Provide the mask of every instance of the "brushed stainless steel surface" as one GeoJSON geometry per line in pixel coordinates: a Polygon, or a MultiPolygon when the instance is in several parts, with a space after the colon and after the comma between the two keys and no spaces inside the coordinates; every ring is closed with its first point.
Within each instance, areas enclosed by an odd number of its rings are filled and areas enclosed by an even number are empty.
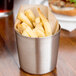
{"type": "Polygon", "coordinates": [[[41,38],[31,38],[25,37],[21,35],[17,32],[16,33],[17,42],[18,50],[19,54],[20,66],[23,70],[29,73],[36,74],[42,74],[50,72],[56,67],[57,57],[58,53],[59,41],[60,33],[60,29],[59,32],[52,36],[41,38]]]}

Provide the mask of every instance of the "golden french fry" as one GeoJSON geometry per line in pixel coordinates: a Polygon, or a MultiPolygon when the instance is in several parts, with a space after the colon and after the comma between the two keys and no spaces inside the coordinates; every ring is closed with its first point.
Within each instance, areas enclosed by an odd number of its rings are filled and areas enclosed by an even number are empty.
{"type": "Polygon", "coordinates": [[[19,33],[18,26],[18,25],[22,22],[18,19],[16,19],[15,26],[16,31],[18,31],[19,33]]]}
{"type": "Polygon", "coordinates": [[[21,33],[25,30],[28,25],[27,24],[23,22],[24,23],[18,24],[16,26],[17,30],[21,33]]]}
{"type": "Polygon", "coordinates": [[[28,10],[27,10],[24,12],[27,17],[28,17],[31,22],[33,22],[35,19],[35,17],[33,13],[29,8],[28,10]]]}
{"type": "Polygon", "coordinates": [[[43,23],[44,28],[45,30],[46,36],[52,35],[52,32],[51,27],[48,21],[45,16],[44,16],[40,10],[40,8],[38,8],[38,12],[41,19],[43,23]]]}
{"type": "Polygon", "coordinates": [[[17,26],[16,27],[19,33],[22,33],[24,28],[20,25],[22,24],[17,24],[17,26]]]}
{"type": "Polygon", "coordinates": [[[27,16],[25,16],[23,12],[19,12],[17,18],[18,16],[18,19],[22,21],[23,22],[24,22],[32,28],[33,28],[33,26],[31,22],[30,21],[27,16]]]}
{"type": "Polygon", "coordinates": [[[57,27],[56,32],[60,31],[59,30],[59,24],[57,24],[57,27]]]}
{"type": "Polygon", "coordinates": [[[36,35],[36,31],[37,30],[33,29],[33,33],[37,36],[35,37],[38,37],[37,33],[36,35]]]}
{"type": "Polygon", "coordinates": [[[34,28],[36,25],[36,23],[34,21],[33,24],[34,28]]]}
{"type": "Polygon", "coordinates": [[[40,17],[38,17],[35,19],[35,23],[38,24],[40,23],[40,17]]]}
{"type": "Polygon", "coordinates": [[[24,29],[25,30],[28,25],[27,24],[23,22],[22,24],[21,22],[21,25],[24,29]]]}
{"type": "Polygon", "coordinates": [[[31,36],[29,37],[37,37],[37,36],[29,26],[26,28],[26,32],[31,36]]]}
{"type": "Polygon", "coordinates": [[[16,26],[22,22],[18,19],[16,19],[15,23],[15,27],[16,26]]]}
{"type": "Polygon", "coordinates": [[[22,34],[23,36],[30,37],[30,36],[26,31],[25,29],[22,34]]]}
{"type": "Polygon", "coordinates": [[[35,18],[35,21],[33,23],[34,27],[36,27],[37,24],[42,24],[40,20],[40,17],[35,18]]]}
{"type": "Polygon", "coordinates": [[[43,32],[44,32],[44,28],[42,27],[42,23],[36,24],[36,27],[34,28],[37,28],[43,32]]]}
{"type": "Polygon", "coordinates": [[[20,23],[22,24],[17,24],[16,28],[17,28],[20,33],[21,33],[25,30],[28,25],[25,23],[20,23]]]}
{"type": "Polygon", "coordinates": [[[41,22],[40,21],[38,22],[33,22],[34,27],[37,28],[43,32],[44,32],[44,30],[41,22]]]}
{"type": "Polygon", "coordinates": [[[42,31],[37,28],[33,29],[33,30],[36,34],[38,37],[44,37],[45,35],[42,31]]]}
{"type": "Polygon", "coordinates": [[[59,26],[58,21],[56,21],[56,25],[55,29],[54,34],[58,32],[59,30],[59,26]]]}

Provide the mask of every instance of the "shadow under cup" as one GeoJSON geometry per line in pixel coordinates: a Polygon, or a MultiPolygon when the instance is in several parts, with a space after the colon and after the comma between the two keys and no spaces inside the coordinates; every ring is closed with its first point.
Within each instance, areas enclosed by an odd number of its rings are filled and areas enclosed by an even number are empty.
{"type": "Polygon", "coordinates": [[[53,71],[55,69],[57,61],[57,57],[58,53],[59,43],[60,33],[61,27],[60,27],[58,32],[54,35],[48,37],[36,38],[25,37],[21,35],[16,31],[16,36],[17,42],[18,52],[19,56],[20,66],[24,71],[32,74],[43,74],[53,71]]]}

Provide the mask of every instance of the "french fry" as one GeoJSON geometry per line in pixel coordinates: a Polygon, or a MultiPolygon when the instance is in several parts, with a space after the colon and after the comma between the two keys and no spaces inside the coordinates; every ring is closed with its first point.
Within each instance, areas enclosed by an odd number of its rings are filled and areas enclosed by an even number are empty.
{"type": "Polygon", "coordinates": [[[17,18],[15,24],[15,28],[19,33],[18,26],[18,25],[22,22],[18,19],[17,18]]]}
{"type": "Polygon", "coordinates": [[[17,26],[16,27],[19,33],[22,33],[24,28],[20,25],[22,24],[17,24],[17,26]]]}
{"type": "Polygon", "coordinates": [[[35,29],[33,29],[33,32],[36,36],[37,38],[38,36],[35,29]]]}
{"type": "Polygon", "coordinates": [[[42,27],[42,23],[36,24],[36,27],[34,28],[37,28],[43,32],[44,32],[44,28],[42,27]]]}
{"type": "Polygon", "coordinates": [[[26,28],[26,32],[31,36],[29,37],[37,37],[37,36],[29,26],[26,28]]]}
{"type": "Polygon", "coordinates": [[[38,17],[35,19],[35,23],[38,24],[41,22],[40,19],[40,17],[38,17]]]}
{"type": "Polygon", "coordinates": [[[37,28],[43,32],[44,32],[44,31],[41,20],[40,21],[40,17],[38,17],[35,19],[35,23],[34,21],[33,23],[35,27],[36,28],[37,28]]]}
{"type": "Polygon", "coordinates": [[[35,17],[33,13],[29,8],[28,10],[27,10],[24,12],[27,17],[28,17],[31,22],[33,22],[35,19],[35,17]]]}
{"type": "Polygon", "coordinates": [[[39,17],[35,18],[35,21],[33,23],[34,27],[36,27],[37,24],[41,23],[40,18],[41,17],[39,17]]]}
{"type": "Polygon", "coordinates": [[[45,35],[42,31],[37,28],[33,29],[33,30],[36,34],[38,37],[45,37],[45,35]]]}
{"type": "Polygon", "coordinates": [[[58,32],[59,30],[59,26],[58,21],[56,21],[56,25],[55,29],[54,34],[58,32]]]}
{"type": "Polygon", "coordinates": [[[24,23],[18,24],[17,23],[17,27],[16,25],[17,30],[21,33],[25,30],[28,25],[23,22],[24,23]]]}
{"type": "Polygon", "coordinates": [[[59,24],[57,24],[56,34],[59,30],[59,24]]]}
{"type": "Polygon", "coordinates": [[[30,37],[30,36],[26,31],[25,29],[22,34],[23,36],[30,37]]]}
{"type": "Polygon", "coordinates": [[[18,16],[18,19],[22,21],[23,22],[24,22],[32,28],[33,28],[33,26],[31,22],[30,21],[27,16],[25,16],[23,12],[19,12],[17,18],[18,16]]]}
{"type": "Polygon", "coordinates": [[[18,19],[16,19],[15,26],[21,23],[22,22],[18,19]]]}
{"type": "Polygon", "coordinates": [[[29,9],[24,11],[25,12],[19,12],[17,18],[18,20],[15,25],[16,25],[16,28],[18,32],[24,36],[29,37],[44,37],[49,36],[58,32],[59,28],[59,25],[57,20],[56,24],[53,34],[52,31],[51,26],[48,20],[43,14],[40,9],[39,7],[38,9],[39,17],[35,17],[34,13],[29,9]]]}
{"type": "Polygon", "coordinates": [[[21,25],[23,28],[24,31],[26,29],[28,25],[27,24],[23,22],[22,24],[21,22],[21,25]]]}
{"type": "Polygon", "coordinates": [[[20,23],[22,24],[17,24],[16,28],[18,29],[18,32],[22,33],[26,28],[28,25],[24,23],[20,23]]]}
{"type": "Polygon", "coordinates": [[[36,23],[34,21],[33,24],[34,28],[36,25],[36,23]]]}
{"type": "Polygon", "coordinates": [[[52,35],[52,32],[51,27],[48,21],[45,16],[44,16],[40,10],[40,8],[38,8],[38,12],[41,19],[43,23],[44,28],[45,30],[46,36],[52,35]]]}
{"type": "Polygon", "coordinates": [[[44,32],[44,29],[41,22],[39,23],[33,22],[34,27],[37,28],[43,32],[44,32]]]}

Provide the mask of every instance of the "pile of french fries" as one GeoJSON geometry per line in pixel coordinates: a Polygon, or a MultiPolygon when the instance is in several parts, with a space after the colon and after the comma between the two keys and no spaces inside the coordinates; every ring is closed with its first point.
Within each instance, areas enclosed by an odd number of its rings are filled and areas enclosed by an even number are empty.
{"type": "Polygon", "coordinates": [[[28,9],[23,12],[20,11],[17,16],[18,20],[20,20],[20,24],[19,22],[16,26],[16,28],[21,35],[28,37],[42,37],[51,36],[52,34],[51,26],[50,25],[48,20],[43,14],[40,9],[41,8],[37,8],[39,16],[40,17],[35,17],[34,13],[30,10],[32,9],[28,9]]]}

